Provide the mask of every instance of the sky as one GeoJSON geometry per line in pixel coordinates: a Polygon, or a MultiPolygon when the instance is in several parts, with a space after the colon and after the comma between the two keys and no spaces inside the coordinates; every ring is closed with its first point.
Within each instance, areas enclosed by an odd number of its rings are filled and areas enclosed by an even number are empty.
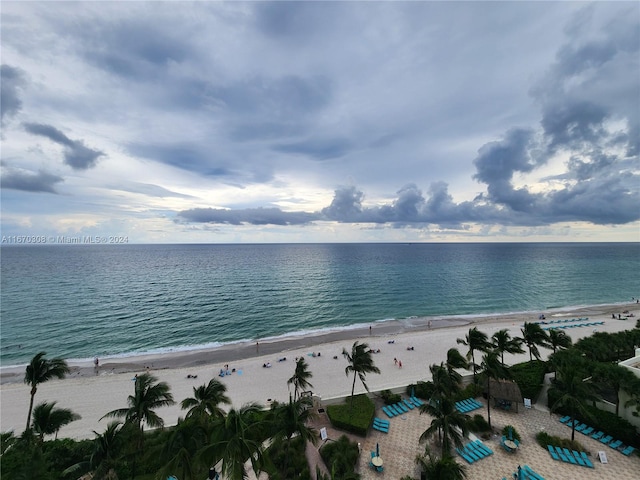
{"type": "Polygon", "coordinates": [[[1,243],[186,243],[640,241],[640,3],[636,2],[130,2],[1,2],[1,243]]]}

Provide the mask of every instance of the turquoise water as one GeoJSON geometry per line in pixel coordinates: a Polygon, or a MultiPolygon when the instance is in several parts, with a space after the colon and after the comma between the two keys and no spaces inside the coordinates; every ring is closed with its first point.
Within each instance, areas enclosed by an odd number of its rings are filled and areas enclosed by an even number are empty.
{"type": "Polygon", "coordinates": [[[304,244],[282,245],[160,245],[3,247],[1,269],[1,361],[3,366],[25,363],[38,351],[70,359],[132,355],[139,353],[183,350],[238,341],[286,335],[296,332],[350,327],[360,324],[417,316],[470,315],[547,310],[553,308],[627,302],[640,296],[640,244],[552,244],[304,244]]]}

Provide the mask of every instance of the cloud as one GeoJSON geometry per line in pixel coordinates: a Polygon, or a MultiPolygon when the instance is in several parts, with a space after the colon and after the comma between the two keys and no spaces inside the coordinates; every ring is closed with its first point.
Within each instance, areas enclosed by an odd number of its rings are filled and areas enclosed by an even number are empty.
{"type": "Polygon", "coordinates": [[[44,137],[65,147],[64,152],[64,162],[75,170],[85,170],[94,167],[100,157],[105,155],[103,152],[86,147],[82,141],[72,140],[59,130],[52,126],[43,124],[33,123],[25,123],[24,127],[26,131],[32,134],[44,137]]]}
{"type": "Polygon", "coordinates": [[[182,211],[178,214],[179,221],[190,223],[199,223],[222,224],[239,225],[243,224],[260,225],[303,225],[308,224],[314,220],[320,220],[319,216],[314,214],[302,212],[284,212],[277,208],[254,208],[233,210],[206,208],[196,208],[188,210],[182,211]]]}
{"type": "Polygon", "coordinates": [[[21,69],[4,64],[0,66],[0,96],[1,118],[2,125],[5,125],[5,118],[9,118],[14,116],[19,112],[22,107],[22,101],[20,97],[20,91],[26,84],[26,80],[24,72],[21,69]]]}
{"type": "Polygon", "coordinates": [[[10,189],[31,192],[58,193],[54,188],[56,184],[65,181],[62,177],[45,172],[41,170],[36,173],[29,172],[11,168],[3,167],[3,172],[0,178],[0,184],[3,189],[10,189]]]}

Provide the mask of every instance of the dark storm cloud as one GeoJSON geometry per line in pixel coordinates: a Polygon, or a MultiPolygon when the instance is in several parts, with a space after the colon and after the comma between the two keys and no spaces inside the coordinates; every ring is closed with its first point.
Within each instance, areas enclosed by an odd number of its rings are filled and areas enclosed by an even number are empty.
{"type": "Polygon", "coordinates": [[[20,97],[20,90],[25,86],[26,82],[25,76],[23,70],[4,64],[0,66],[0,96],[1,118],[2,126],[5,122],[5,118],[10,118],[20,111],[22,105],[22,101],[20,97]]]}
{"type": "Polygon", "coordinates": [[[230,176],[233,172],[226,167],[223,163],[216,160],[216,154],[212,152],[207,153],[200,150],[199,146],[187,144],[172,144],[168,145],[156,144],[145,144],[133,143],[128,146],[128,151],[133,155],[142,157],[170,165],[175,167],[209,176],[218,177],[230,176]]]}
{"type": "Polygon", "coordinates": [[[25,123],[24,127],[26,131],[34,135],[42,136],[64,147],[64,162],[75,170],[85,170],[94,167],[100,157],[105,155],[103,152],[86,147],[82,141],[70,139],[61,131],[50,125],[34,123],[25,123]]]}
{"type": "Polygon", "coordinates": [[[0,180],[0,186],[4,189],[10,189],[31,192],[58,193],[54,188],[56,184],[64,181],[62,177],[48,173],[42,170],[37,173],[28,172],[7,167],[3,167],[3,171],[0,180]]]}

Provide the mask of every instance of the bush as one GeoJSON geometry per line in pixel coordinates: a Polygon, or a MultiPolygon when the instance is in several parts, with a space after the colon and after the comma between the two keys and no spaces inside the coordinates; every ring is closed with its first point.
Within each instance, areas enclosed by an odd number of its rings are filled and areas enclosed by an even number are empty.
{"type": "Polygon", "coordinates": [[[289,450],[287,451],[284,442],[274,442],[268,450],[270,459],[272,460],[274,466],[277,470],[277,473],[270,473],[268,477],[272,480],[288,479],[305,480],[310,480],[311,476],[308,463],[305,454],[306,443],[299,437],[292,439],[289,450]],[[285,457],[287,465],[285,472],[285,457]]]}
{"type": "Polygon", "coordinates": [[[475,398],[483,394],[483,387],[477,384],[471,383],[458,392],[454,397],[454,401],[464,400],[470,398],[475,398]]]}
{"type": "Polygon", "coordinates": [[[428,400],[432,395],[434,391],[434,387],[432,382],[419,381],[415,384],[411,384],[407,386],[406,391],[407,396],[415,395],[416,397],[424,400],[428,400]]]}
{"type": "Polygon", "coordinates": [[[590,454],[583,445],[576,441],[572,441],[569,439],[550,435],[545,432],[539,432],[536,436],[536,441],[542,448],[546,450],[548,445],[557,446],[571,450],[580,451],[590,454]]]}
{"type": "Polygon", "coordinates": [[[351,398],[347,396],[345,403],[337,405],[331,405],[327,407],[327,414],[331,422],[334,427],[340,429],[363,436],[366,436],[368,429],[372,422],[375,412],[375,406],[368,396],[362,394],[353,397],[353,407],[351,407],[351,398]]]}
{"type": "Polygon", "coordinates": [[[327,442],[320,450],[321,457],[330,472],[334,472],[336,478],[342,478],[351,475],[349,478],[359,478],[359,476],[353,476],[358,459],[360,454],[357,443],[352,442],[344,435],[334,442],[327,442]]]}
{"type": "Polygon", "coordinates": [[[526,362],[514,365],[509,368],[515,382],[517,383],[524,398],[536,399],[538,396],[542,388],[546,371],[546,363],[535,359],[533,362],[526,362]]]}
{"type": "Polygon", "coordinates": [[[502,430],[502,435],[506,437],[512,436],[510,437],[514,439],[515,439],[519,442],[521,441],[521,437],[520,435],[515,428],[511,425],[506,425],[502,430]]]}
{"type": "Polygon", "coordinates": [[[467,425],[470,431],[477,433],[489,432],[491,430],[488,423],[484,417],[480,414],[476,414],[468,421],[467,425]]]}
{"type": "Polygon", "coordinates": [[[387,405],[392,405],[397,403],[401,401],[401,395],[392,393],[390,390],[385,390],[381,392],[381,396],[386,406],[387,405]]]}

